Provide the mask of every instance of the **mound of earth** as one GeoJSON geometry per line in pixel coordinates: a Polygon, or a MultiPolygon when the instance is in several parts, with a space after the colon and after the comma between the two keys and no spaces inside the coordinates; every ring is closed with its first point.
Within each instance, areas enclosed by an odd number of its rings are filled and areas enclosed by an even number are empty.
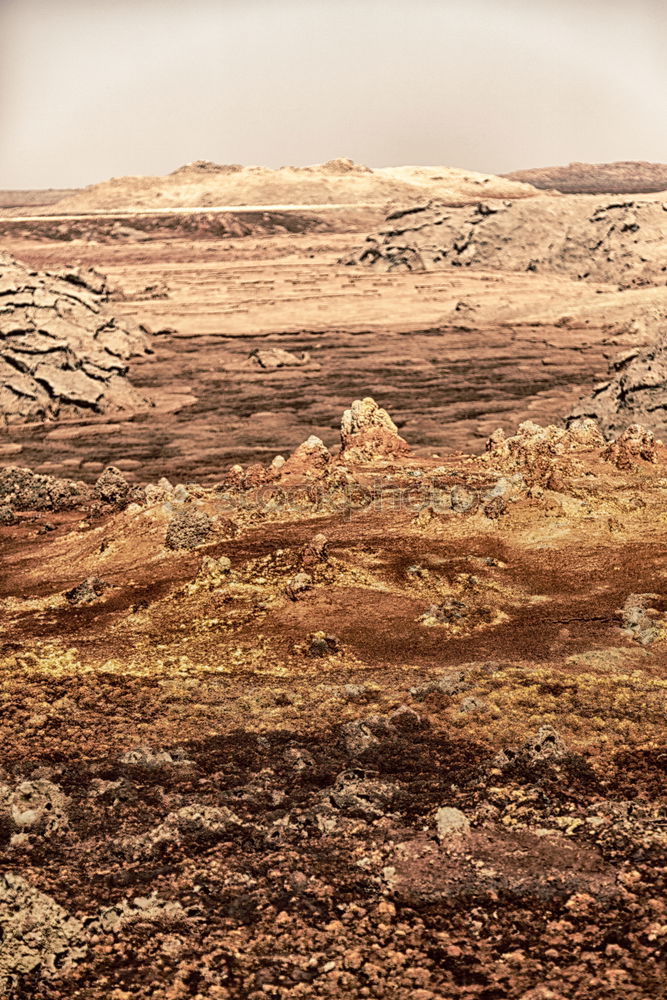
{"type": "Polygon", "coordinates": [[[377,237],[368,237],[365,246],[341,262],[348,264],[362,264],[382,270],[428,270],[438,267],[457,267],[558,273],[626,286],[667,284],[667,243],[664,237],[667,220],[667,201],[650,200],[614,202],[582,197],[542,197],[526,201],[479,202],[474,208],[455,208],[435,202],[390,214],[377,237]]]}
{"type": "Polygon", "coordinates": [[[664,574],[666,450],[639,427],[608,445],[592,421],[579,420],[566,429],[525,422],[510,436],[495,432],[481,457],[416,458],[388,413],[369,398],[355,401],[342,416],[340,453],[311,437],[285,461],[222,470],[217,486],[150,484],[118,506],[123,485],[116,470],[107,470],[91,492],[15,470],[8,485],[22,503],[14,521],[0,523],[0,696],[0,993],[9,1000],[186,1000],[327,1000],[621,1000],[665,996],[665,669],[667,665],[667,587],[664,574]],[[35,530],[45,510],[26,505],[48,500],[49,532],[35,530]]]}
{"type": "Polygon", "coordinates": [[[6,254],[0,254],[0,423],[52,418],[89,411],[110,412],[136,409],[146,405],[146,400],[132,386],[127,377],[129,359],[133,356],[150,352],[149,339],[141,332],[131,330],[115,319],[108,309],[109,291],[105,278],[93,270],[67,269],[52,273],[35,271],[6,254]]]}
{"type": "Polygon", "coordinates": [[[202,161],[187,165],[164,177],[129,177],[115,178],[86,188],[56,203],[53,213],[150,209],[159,208],[168,209],[222,206],[295,206],[345,204],[354,205],[381,204],[408,204],[430,198],[463,205],[481,198],[525,198],[538,193],[532,186],[501,178],[447,167],[403,167],[371,169],[346,159],[336,159],[321,165],[272,169],[258,166],[220,165],[202,161]]]}
{"type": "Polygon", "coordinates": [[[567,166],[540,168],[515,171],[503,175],[506,179],[530,184],[539,189],[555,190],[565,193],[580,194],[630,194],[667,191],[667,164],[641,161],[621,161],[609,163],[594,164],[574,162],[567,166]]]}

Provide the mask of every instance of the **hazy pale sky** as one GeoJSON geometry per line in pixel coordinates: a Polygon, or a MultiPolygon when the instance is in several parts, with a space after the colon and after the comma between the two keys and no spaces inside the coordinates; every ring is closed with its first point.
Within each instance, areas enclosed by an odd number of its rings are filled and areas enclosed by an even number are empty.
{"type": "Polygon", "coordinates": [[[0,188],[78,186],[125,174],[162,174],[195,159],[268,165],[309,164],[344,155],[373,166],[410,164],[449,165],[490,172],[584,161],[631,159],[667,161],[667,0],[178,0],[0,0],[0,188]]]}

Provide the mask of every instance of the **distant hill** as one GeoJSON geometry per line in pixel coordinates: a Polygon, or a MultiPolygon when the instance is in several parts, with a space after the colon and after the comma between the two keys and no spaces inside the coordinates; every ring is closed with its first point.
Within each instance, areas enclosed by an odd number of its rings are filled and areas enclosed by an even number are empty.
{"type": "Polygon", "coordinates": [[[593,164],[574,162],[566,166],[529,169],[516,171],[502,175],[506,179],[518,182],[527,183],[544,190],[555,190],[563,193],[600,194],[629,194],[667,191],[667,164],[638,161],[621,161],[610,163],[593,164]]]}
{"type": "Polygon", "coordinates": [[[129,177],[115,178],[85,188],[61,200],[56,207],[56,212],[75,212],[195,208],[239,206],[390,205],[408,205],[435,199],[452,204],[469,204],[491,198],[514,199],[534,196],[538,193],[534,187],[507,179],[448,167],[406,166],[400,167],[370,168],[346,159],[338,159],[314,166],[270,168],[223,165],[202,161],[191,163],[164,177],[129,177]]]}

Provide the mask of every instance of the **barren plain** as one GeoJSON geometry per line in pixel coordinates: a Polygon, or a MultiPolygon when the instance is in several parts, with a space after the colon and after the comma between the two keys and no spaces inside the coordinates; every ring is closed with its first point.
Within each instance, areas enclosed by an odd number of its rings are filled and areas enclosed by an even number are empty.
{"type": "MultiPolygon", "coordinates": [[[[239,170],[191,164],[180,184],[197,179],[190,202],[163,212],[145,194],[150,185],[118,182],[59,204],[7,209],[0,220],[1,249],[26,265],[0,264],[0,349],[29,420],[7,403],[0,432],[0,991],[14,1000],[261,1000],[264,996],[442,1000],[648,1000],[664,993],[665,665],[667,658],[667,451],[660,441],[664,385],[646,375],[662,345],[667,289],[657,272],[633,285],[542,267],[489,266],[484,242],[464,267],[445,259],[413,270],[413,230],[384,270],[360,264],[368,235],[386,228],[397,206],[340,197],[341,176],[371,183],[364,170],[341,160],[307,176],[307,190],[336,189],[327,200],[201,206],[206,175],[221,183],[239,170]],[[72,375],[108,379],[109,370],[132,387],[83,400],[72,375]],[[84,304],[93,354],[61,342],[84,304]],[[614,416],[602,429],[586,416],[599,382],[614,416]],[[115,331],[152,350],[122,359],[115,331]],[[643,361],[631,393],[623,379],[632,363],[643,361]],[[652,428],[636,426],[633,392],[652,428]],[[117,206],[141,187],[142,204],[117,206]]],[[[494,182],[444,172],[451,189],[446,212],[514,204],[508,187],[478,202],[470,185],[494,182]]],[[[518,206],[549,199],[549,212],[580,211],[562,195],[515,189],[518,206]]],[[[645,211],[624,231],[622,253],[649,258],[640,245],[645,211]]]]}

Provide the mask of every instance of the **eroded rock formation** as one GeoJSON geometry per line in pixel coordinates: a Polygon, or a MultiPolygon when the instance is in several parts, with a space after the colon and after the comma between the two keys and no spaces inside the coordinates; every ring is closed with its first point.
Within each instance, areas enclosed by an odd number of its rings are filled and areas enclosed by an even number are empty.
{"type": "Polygon", "coordinates": [[[390,214],[377,236],[368,238],[365,246],[342,261],[347,264],[361,264],[381,270],[420,270],[438,267],[461,267],[518,271],[544,271],[624,285],[664,285],[667,281],[667,246],[663,237],[667,220],[667,203],[654,200],[601,201],[595,198],[565,196],[561,198],[540,197],[524,201],[491,201],[478,203],[475,207],[455,208],[434,201],[390,214]]]}
{"type": "Polygon", "coordinates": [[[410,449],[407,443],[398,433],[398,429],[386,410],[382,408],[370,396],[360,400],[355,400],[349,409],[344,411],[341,423],[341,453],[349,461],[365,461],[384,456],[395,456],[407,453],[410,449]]]}
{"type": "Polygon", "coordinates": [[[623,430],[633,423],[639,422],[649,427],[660,436],[667,436],[667,345],[663,332],[658,343],[647,349],[634,349],[625,352],[611,363],[609,379],[595,386],[589,394],[582,398],[571,414],[570,420],[583,416],[595,418],[605,434],[611,435],[623,430]]]}
{"type": "Polygon", "coordinates": [[[84,411],[107,412],[133,410],[147,406],[146,400],[127,379],[129,358],[150,352],[149,340],[143,333],[131,330],[113,317],[108,308],[109,290],[105,278],[94,271],[71,268],[52,273],[34,271],[6,254],[0,253],[0,424],[70,415],[84,411]]]}

